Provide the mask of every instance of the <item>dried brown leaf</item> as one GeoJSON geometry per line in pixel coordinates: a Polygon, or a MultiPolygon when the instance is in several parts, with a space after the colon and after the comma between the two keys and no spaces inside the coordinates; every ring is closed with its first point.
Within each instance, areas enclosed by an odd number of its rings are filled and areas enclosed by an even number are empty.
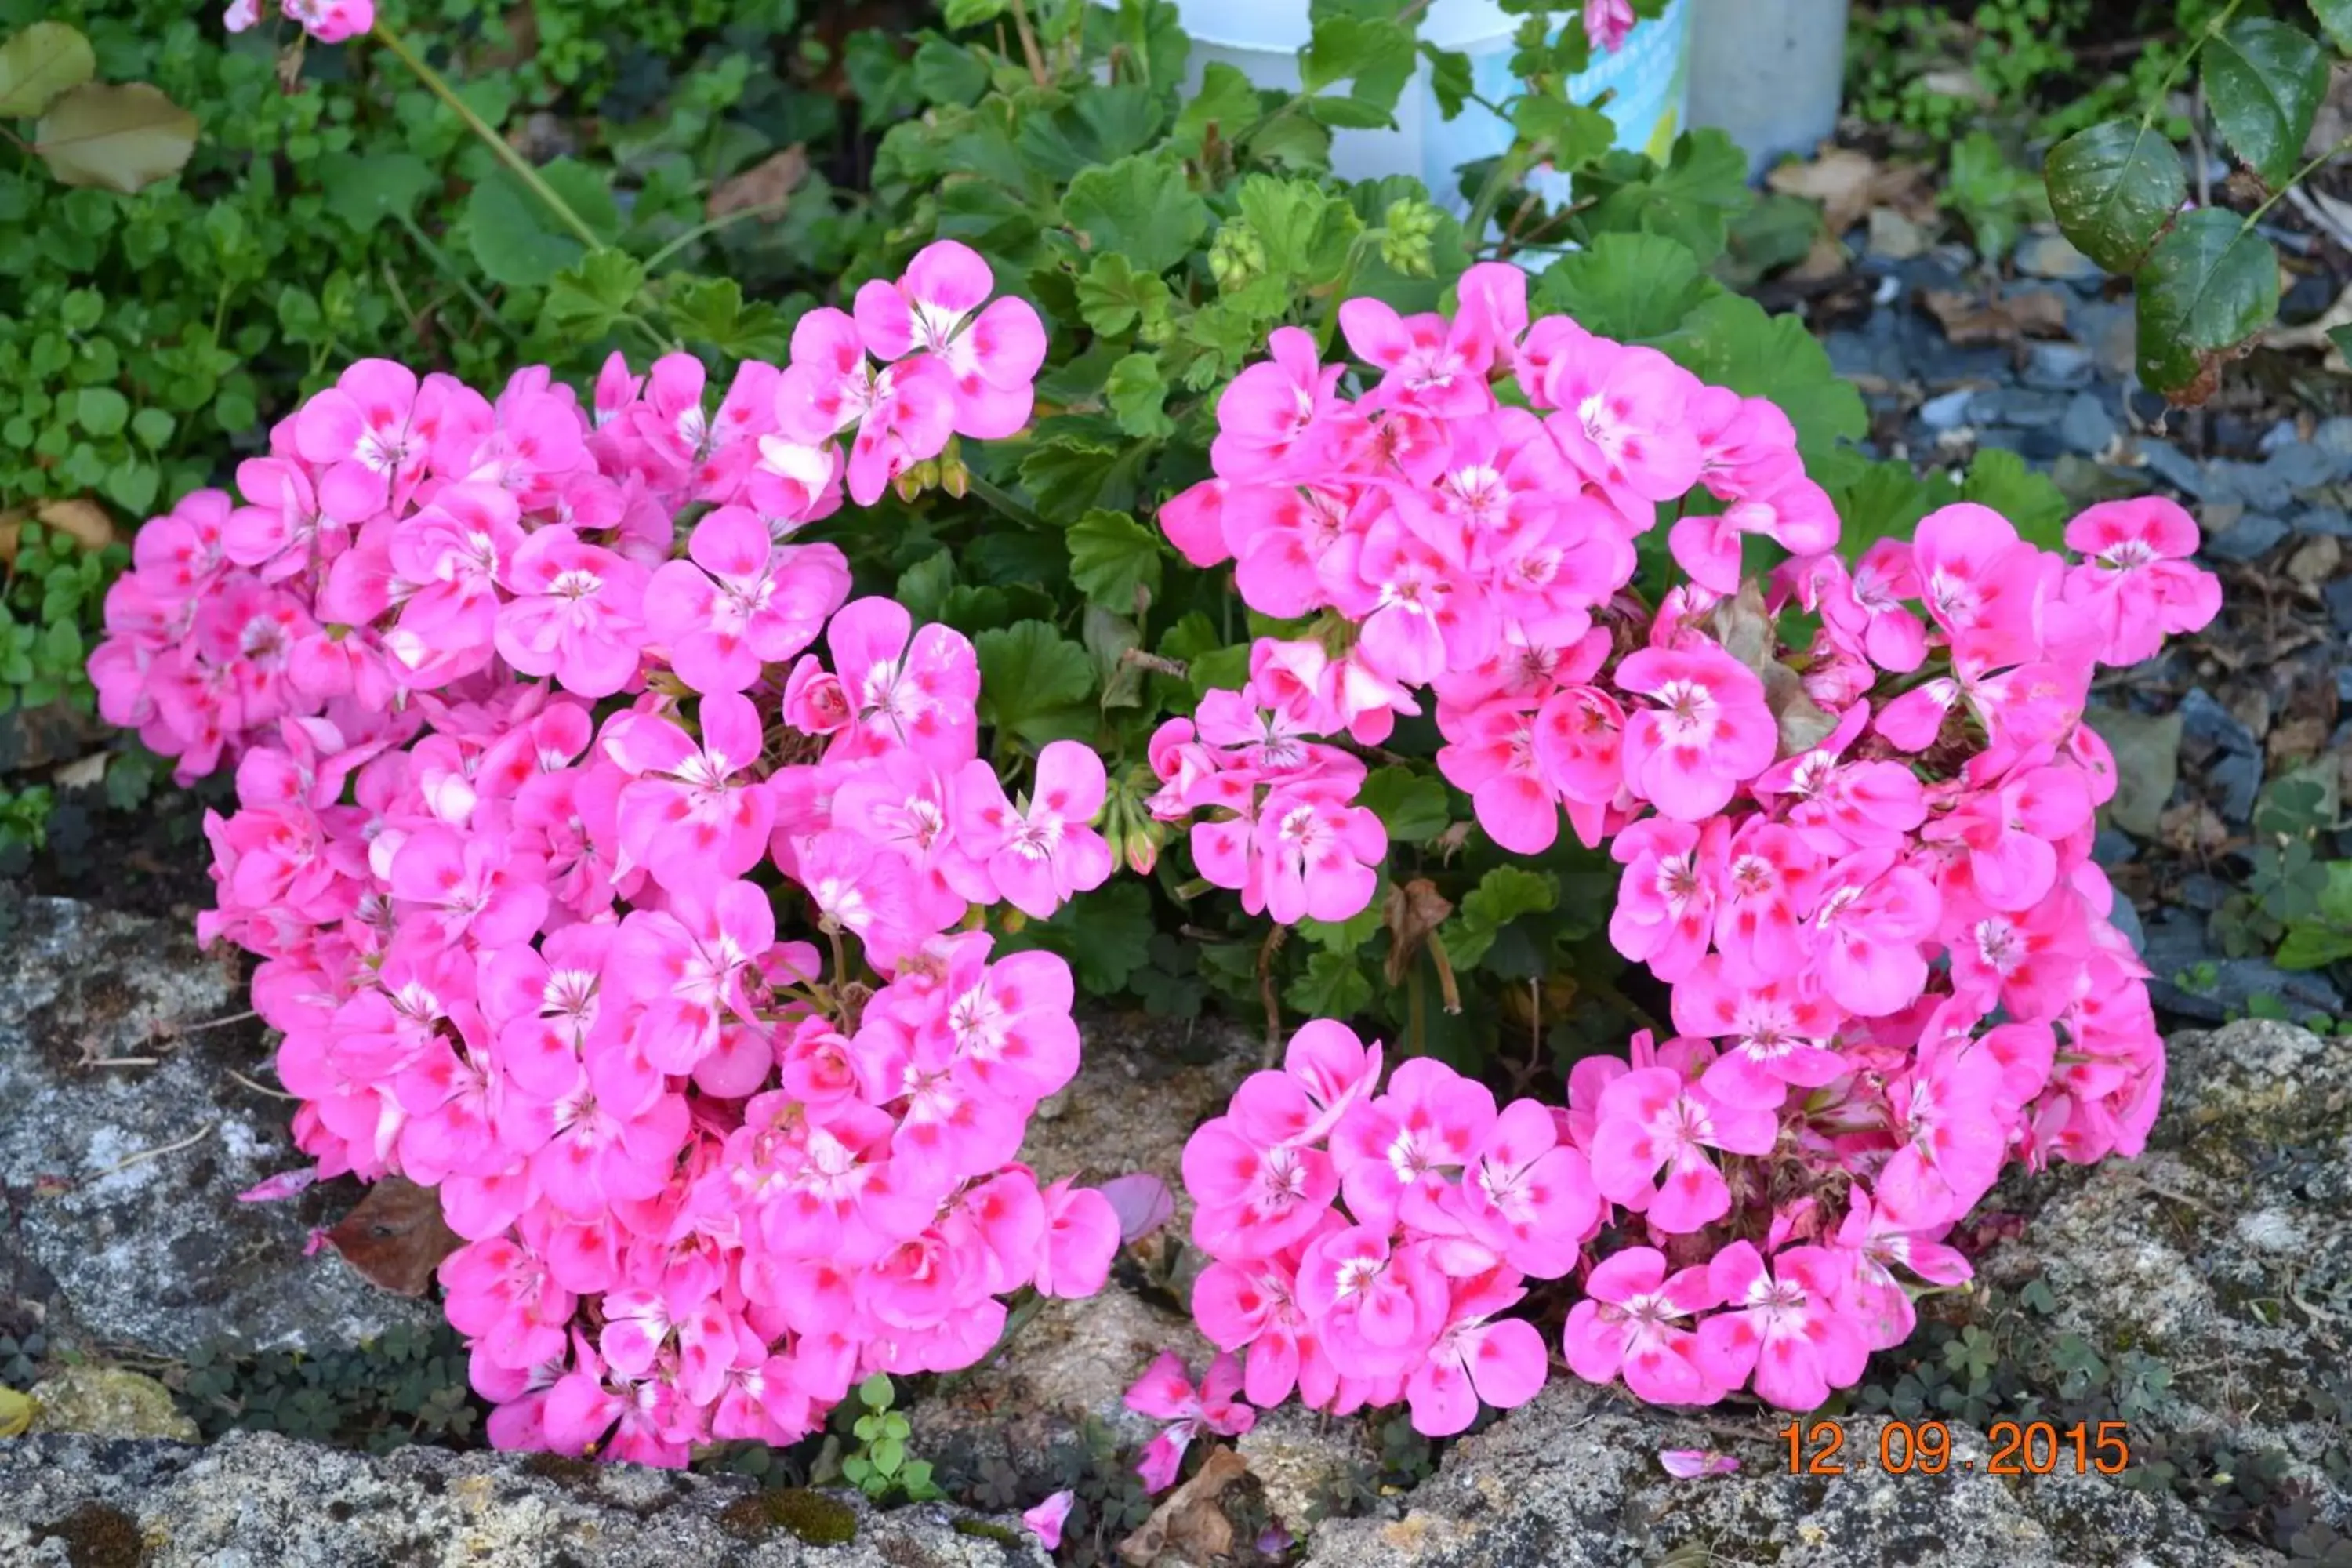
{"type": "Polygon", "coordinates": [[[379,1181],[354,1208],[327,1233],[327,1239],[362,1276],[381,1288],[406,1296],[423,1295],[431,1285],[439,1263],[463,1243],[445,1222],[436,1192],[393,1175],[379,1181]]]}
{"type": "Polygon", "coordinates": [[[2005,298],[1987,298],[1958,290],[1927,290],[1921,297],[1922,305],[1942,325],[1950,342],[1962,346],[2011,342],[2021,338],[2063,338],[2068,335],[2064,299],[2053,289],[2033,289],[2005,298]]]}
{"type": "Polygon", "coordinates": [[[716,184],[706,202],[706,218],[714,220],[737,212],[758,211],[762,221],[773,222],[784,215],[790,197],[808,175],[810,165],[803,145],[793,144],[716,184]]]}
{"type": "Polygon", "coordinates": [[[1220,1502],[1226,1491],[1250,1476],[1246,1463],[1234,1449],[1221,1445],[1212,1450],[1199,1471],[1167,1497],[1142,1525],[1118,1545],[1118,1558],[1132,1568],[1148,1568],[1169,1555],[1187,1563],[1209,1565],[1233,1555],[1238,1534],[1220,1502]]]}
{"type": "Polygon", "coordinates": [[[1427,879],[1415,879],[1401,884],[1392,884],[1383,906],[1383,923],[1391,935],[1391,947],[1385,967],[1390,985],[1401,985],[1429,937],[1454,912],[1454,907],[1427,879]]]}

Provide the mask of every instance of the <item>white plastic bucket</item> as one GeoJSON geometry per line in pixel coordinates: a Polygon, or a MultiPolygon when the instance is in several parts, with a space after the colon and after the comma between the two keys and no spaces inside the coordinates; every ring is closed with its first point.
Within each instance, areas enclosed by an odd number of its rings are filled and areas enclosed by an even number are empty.
{"type": "MultiPolygon", "coordinates": [[[[1467,208],[1454,189],[1458,166],[1502,153],[1514,138],[1508,123],[1473,102],[1449,123],[1441,115],[1424,58],[1397,104],[1395,129],[1338,131],[1331,141],[1333,172],[1350,181],[1405,174],[1423,180],[1437,202],[1459,214],[1467,208]]],[[[1613,88],[1615,95],[1604,108],[1618,129],[1618,145],[1662,157],[1685,123],[1689,56],[1689,0],[1671,0],[1661,17],[1638,22],[1617,54],[1596,54],[1588,69],[1569,81],[1569,97],[1581,104],[1613,88]]],[[[1192,39],[1191,86],[1196,91],[1208,63],[1232,64],[1260,88],[1294,93],[1301,87],[1298,56],[1311,37],[1307,0],[1177,0],[1181,24],[1192,39]]],[[[1491,0],[1433,0],[1419,26],[1423,41],[1469,56],[1475,89],[1491,102],[1503,102],[1519,90],[1509,69],[1517,21],[1491,0]]],[[[1565,196],[1566,177],[1545,172],[1529,180],[1530,185],[1552,200],[1565,196]]],[[[1572,14],[1564,26],[1582,25],[1572,14]]]]}

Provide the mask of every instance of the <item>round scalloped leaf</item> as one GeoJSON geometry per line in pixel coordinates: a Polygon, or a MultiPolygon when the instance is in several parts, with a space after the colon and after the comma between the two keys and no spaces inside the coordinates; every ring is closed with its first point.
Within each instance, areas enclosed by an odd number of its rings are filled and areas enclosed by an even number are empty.
{"type": "Polygon", "coordinates": [[[89,80],[95,72],[95,57],[89,40],[78,30],[62,23],[46,20],[34,23],[0,46],[0,118],[19,119],[39,117],[61,94],[89,80]]]}
{"type": "Polygon", "coordinates": [[[2134,268],[2180,208],[2188,191],[2179,153],[2158,132],[2126,120],[2098,123],[2062,142],[2047,155],[2045,174],[2052,212],[2068,241],[2109,272],[2125,273],[2134,268]]]}
{"type": "Polygon", "coordinates": [[[121,85],[87,84],[73,88],[56,100],[37,124],[34,147],[61,184],[102,187],[129,195],[183,168],[191,154],[199,131],[196,117],[172,102],[160,89],[143,83],[121,85]]]}

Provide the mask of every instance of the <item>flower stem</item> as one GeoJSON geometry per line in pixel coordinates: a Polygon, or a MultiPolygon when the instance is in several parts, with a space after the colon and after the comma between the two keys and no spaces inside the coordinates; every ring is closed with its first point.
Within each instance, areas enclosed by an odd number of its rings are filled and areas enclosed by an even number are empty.
{"type": "Polygon", "coordinates": [[[421,82],[456,113],[463,123],[499,158],[549,208],[580,242],[593,250],[604,243],[546,181],[536,168],[462,100],[445,79],[421,58],[396,31],[379,20],[373,35],[415,74],[421,82]]]}

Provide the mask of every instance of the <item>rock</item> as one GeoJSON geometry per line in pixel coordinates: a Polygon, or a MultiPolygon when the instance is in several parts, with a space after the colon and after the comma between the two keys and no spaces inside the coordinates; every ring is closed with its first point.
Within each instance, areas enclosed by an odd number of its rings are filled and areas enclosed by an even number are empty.
{"type": "Polygon", "coordinates": [[[29,1391],[38,1409],[30,1429],[37,1433],[80,1434],[107,1438],[163,1438],[194,1444],[200,1436],[196,1423],[178,1410],[168,1389],[151,1378],[119,1367],[68,1366],[29,1391]]]}
{"type": "Polygon", "coordinates": [[[2097,265],[2077,249],[2062,236],[2054,233],[2039,233],[2027,235],[2017,246],[2012,258],[2019,270],[2034,277],[2067,280],[2093,280],[2104,276],[2097,265]]]}
{"type": "Polygon", "coordinates": [[[2343,477],[2352,465],[2343,457],[2313,443],[2292,441],[2270,450],[2265,468],[2274,476],[2294,489],[2302,489],[2329,483],[2343,477]]]}
{"type": "MultiPolygon", "coordinates": [[[[919,1450],[935,1455],[956,1444],[980,1458],[1003,1458],[1032,1478],[1044,1478],[1048,1448],[1092,1417],[1129,1442],[1147,1439],[1156,1424],[1126,1409],[1123,1394],[1162,1350],[1175,1349],[1200,1375],[1216,1352],[1192,1327],[1171,1289],[1151,1285],[1132,1258],[1122,1261],[1103,1293],[1085,1301],[1046,1300],[984,1363],[947,1377],[908,1413],[919,1450]]],[[[1039,1109],[1021,1153],[1045,1181],[1081,1173],[1088,1182],[1139,1170],[1167,1180],[1178,1205],[1167,1235],[1188,1237],[1192,1207],[1181,1177],[1182,1146],[1199,1123],[1223,1111],[1244,1076],[1257,1067],[1263,1042],[1227,1023],[1104,1018],[1082,1022],[1085,1049],[1079,1074],[1070,1086],[1039,1109]]],[[[1147,1242],[1137,1253],[1160,1257],[1161,1249],[1147,1242]]]]}
{"type": "Polygon", "coordinates": [[[2058,429],[2061,437],[2070,449],[2095,458],[2108,450],[2119,435],[2119,426],[2100,398],[2090,392],[2080,393],[2070,400],[2058,429]]]}
{"type": "Polygon", "coordinates": [[[2352,538],[2352,519],[2341,507],[2320,505],[2300,510],[2294,515],[2293,527],[2297,535],[2308,537],[2326,536],[2340,539],[2352,538]]]}
{"type": "Polygon", "coordinates": [[[2059,393],[2023,387],[2000,387],[1977,394],[1969,406],[1971,419],[1977,423],[2000,425],[2019,428],[2055,428],[2063,418],[2070,400],[2059,393]]]}
{"type": "Polygon", "coordinates": [[[0,1227],[0,1279],[14,1276],[46,1315],[57,1343],[103,1342],[178,1355],[213,1342],[247,1348],[351,1344],[397,1324],[437,1321],[433,1307],[375,1290],[333,1256],[303,1257],[308,1231],[357,1194],[316,1187],[295,1202],[241,1205],[234,1194],[271,1173],[306,1163],[289,1142],[287,1103],[237,1084],[229,1071],[257,1075],[268,1054],[258,1024],[226,1025],[171,1038],[157,1029],[218,1019],[245,1006],[244,988],[174,925],[0,890],[0,1183],[17,1194],[16,1226],[0,1227]]]}
{"type": "Polygon", "coordinates": [[[1352,1420],[1328,1421],[1293,1401],[1261,1414],[1253,1430],[1235,1440],[1235,1447],[1261,1484],[1268,1509],[1297,1538],[1306,1539],[1313,1523],[1310,1514],[1319,1498],[1339,1491],[1351,1469],[1377,1472],[1379,1457],[1370,1445],[1367,1424],[1352,1420]]]}
{"type": "Polygon", "coordinates": [[[2314,430],[2311,439],[2313,444],[2343,462],[2352,463],[2352,416],[2338,416],[2321,421],[2314,430]]]}
{"type": "Polygon", "coordinates": [[[2341,1011],[2344,998],[2323,972],[2284,972],[2264,959],[2219,957],[2207,937],[2203,917],[2177,909],[2164,910],[2147,923],[2142,954],[2152,973],[2147,984],[2157,1007],[2179,1017],[2212,1023],[2244,1015],[2258,997],[2284,1007],[2292,1016],[2333,1015],[2341,1011]]]}
{"type": "Polygon", "coordinates": [[[1869,212],[1867,225],[1867,250],[1870,255],[1897,261],[1912,259],[1924,254],[1929,244],[1928,237],[1919,226],[1892,207],[1874,207],[1869,212]]]}
{"type": "Polygon", "coordinates": [[[2291,580],[2307,587],[2319,585],[2332,578],[2344,563],[2344,546],[2334,537],[2323,534],[2305,541],[2292,552],[2284,563],[2284,572],[2291,580]]]}
{"type": "Polygon", "coordinates": [[[2344,1479],[2342,1323],[2352,1302],[2352,1045],[2258,1021],[2171,1039],[2168,1100],[2141,1159],[2011,1175],[1987,1205],[2030,1214],[2021,1231],[1984,1254],[1979,1274],[2011,1297],[2038,1281],[2052,1300],[2046,1322],[2007,1331],[2075,1337],[2099,1356],[2152,1356],[2171,1379],[2127,1426],[2134,1468],[2119,1478],[2074,1470],[1996,1479],[1985,1433],[1952,1421],[1950,1466],[1939,1476],[1891,1474],[1880,1464],[1882,1418],[1845,1415],[1841,1474],[1790,1474],[1783,1415],[1729,1403],[1699,1416],[1651,1408],[1566,1377],[1449,1451],[1438,1475],[1406,1495],[1392,1514],[1325,1522],[1309,1542],[1311,1568],[1649,1568],[1664,1563],[1771,1563],[1811,1568],[1927,1563],[1967,1568],[2093,1563],[2177,1568],[2283,1563],[2248,1541],[2262,1526],[2227,1534],[2228,1509],[2194,1510],[2138,1468],[2158,1457],[2210,1456],[2217,1468],[2277,1467],[2293,1488],[2315,1563],[2352,1524],[2352,1488],[2344,1479]],[[1667,1479],[1655,1456],[1669,1446],[1722,1449],[1740,1463],[1735,1474],[1695,1482],[1667,1479]]]}
{"type": "Polygon", "coordinates": [[[1045,1568],[1047,1559],[1019,1521],[979,1519],[930,1504],[875,1512],[857,1495],[761,1491],[750,1479],[595,1464],[542,1455],[457,1454],[415,1447],[380,1458],[314,1446],[273,1434],[236,1432],[210,1447],[47,1435],[0,1445],[0,1562],[34,1568],[390,1568],[396,1564],[467,1564],[470,1568],[581,1568],[606,1563],[637,1568],[1045,1568]]]}
{"type": "Polygon", "coordinates": [[[2252,755],[2258,752],[2259,743],[2252,730],[2200,686],[2188,692],[2178,708],[2185,734],[2236,754],[2252,755]]]}
{"type": "Polygon", "coordinates": [[[1987,1255],[1979,1272],[1997,1287],[2040,1279],[2055,1300],[2053,1331],[2082,1333],[2095,1346],[2126,1345],[2168,1367],[2172,1376],[2147,1416],[2158,1431],[2216,1441],[2243,1458],[2261,1448],[2284,1452],[2290,1472],[2315,1488],[2315,1511],[2339,1531],[2352,1528],[2352,1485],[2326,1472],[2324,1457],[2345,1443],[2340,1400],[2352,1287],[2352,1047],[2284,1023],[2250,1020],[2168,1040],[2166,1104],[2140,1160],[2053,1170],[2037,1180],[2037,1210],[2021,1235],[1987,1255]]]}
{"type": "MultiPolygon", "coordinates": [[[[2290,531],[2283,521],[2268,513],[2250,512],[2233,504],[2227,510],[2235,514],[2226,525],[2215,527],[2202,541],[2199,552],[2208,559],[2243,563],[2259,558],[2287,538],[2290,531]]],[[[2221,511],[2223,508],[2208,508],[2208,513],[2221,511]]]]}
{"type": "Polygon", "coordinates": [[[1951,1466],[1940,1476],[1891,1474],[1877,1464],[1881,1418],[1846,1419],[1843,1475],[1790,1474],[1780,1413],[1752,1416],[1754,1436],[1735,1436],[1729,1411],[1703,1423],[1635,1406],[1612,1393],[1563,1378],[1484,1432],[1463,1440],[1447,1456],[1438,1475],[1407,1496],[1401,1518],[1330,1521],[1311,1539],[1308,1568],[1651,1568],[1658,1563],[1777,1563],[1781,1568],[1832,1568],[1934,1563],[1941,1568],[2056,1568],[2128,1562],[2152,1568],[2212,1568],[2277,1561],[2220,1538],[2172,1497],[2129,1490],[2106,1477],[2064,1473],[1998,1479],[1985,1470],[1992,1450],[1984,1434],[1953,1424],[1951,1466]],[[1741,1463],[1735,1475],[1694,1482],[1668,1479],[1655,1457],[1662,1447],[1727,1448],[1741,1463]]]}
{"type": "Polygon", "coordinates": [[[1975,389],[1964,387],[1939,395],[1922,405],[1918,411],[1919,419],[1930,431],[1939,433],[1957,429],[1968,421],[1971,400],[1979,395],[1975,389]]]}
{"type": "Polygon", "coordinates": [[[2074,300],[2069,315],[2074,337],[2092,347],[2100,376],[2116,384],[2132,381],[2136,374],[2136,323],[2132,306],[2127,302],[2113,302],[2092,299],[2074,300]]]}
{"type": "Polygon", "coordinates": [[[2156,836],[2159,817],[2177,785],[2183,721],[2179,711],[2153,717],[2126,710],[2094,708],[2085,714],[2088,724],[2113,750],[2116,763],[2116,790],[2105,807],[2111,822],[2141,840],[2156,836]]]}
{"type": "Polygon", "coordinates": [[[2092,351],[2081,344],[2063,341],[2035,341],[2025,344],[2026,358],[2021,379],[2027,387],[2054,390],[2071,391],[2088,386],[2096,374],[2092,351]]]}
{"type": "Polygon", "coordinates": [[[2327,609],[2331,623],[2338,634],[2352,638],[2352,577],[2332,582],[2322,590],[2322,598],[2327,609]]]}
{"type": "Polygon", "coordinates": [[[2221,499],[2209,496],[2205,472],[2198,463],[2164,440],[2145,437],[2139,440],[2139,448],[2148,471],[2174,489],[2194,499],[2221,499]]]}

